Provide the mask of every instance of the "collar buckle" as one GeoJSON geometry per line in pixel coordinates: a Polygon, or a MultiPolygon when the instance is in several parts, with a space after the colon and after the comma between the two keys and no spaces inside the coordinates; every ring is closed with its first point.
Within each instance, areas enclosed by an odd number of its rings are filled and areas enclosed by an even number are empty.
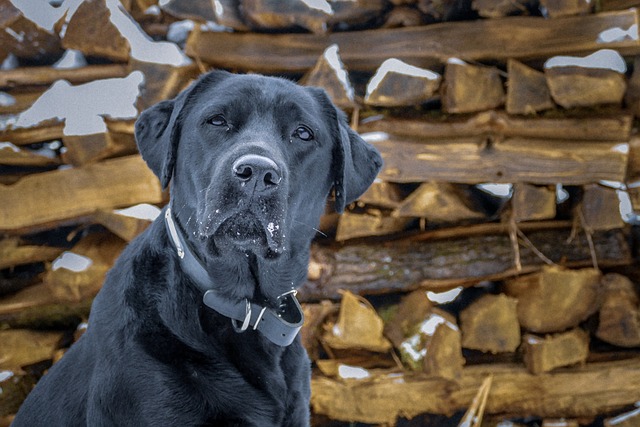
{"type": "Polygon", "coordinates": [[[252,310],[250,302],[245,298],[245,317],[241,326],[238,328],[236,319],[231,318],[231,322],[234,329],[236,333],[241,333],[247,330],[250,325],[252,310]]]}

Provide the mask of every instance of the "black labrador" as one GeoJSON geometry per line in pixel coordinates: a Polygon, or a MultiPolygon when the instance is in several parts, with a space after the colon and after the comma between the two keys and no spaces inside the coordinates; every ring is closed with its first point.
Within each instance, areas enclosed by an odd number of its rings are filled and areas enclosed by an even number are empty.
{"type": "Polygon", "coordinates": [[[373,181],[383,163],[378,152],[348,127],[344,114],[335,108],[322,89],[299,86],[285,79],[214,71],[201,77],[173,100],[164,101],[145,111],[136,123],[135,134],[141,155],[166,188],[171,180],[171,200],[160,218],[126,248],[110,272],[92,307],[88,330],[38,383],[17,414],[13,426],[195,426],[199,425],[278,426],[304,426],[309,424],[310,362],[297,334],[304,318],[293,292],[306,278],[310,247],[328,196],[333,189],[338,212],[362,194],[373,181]]]}

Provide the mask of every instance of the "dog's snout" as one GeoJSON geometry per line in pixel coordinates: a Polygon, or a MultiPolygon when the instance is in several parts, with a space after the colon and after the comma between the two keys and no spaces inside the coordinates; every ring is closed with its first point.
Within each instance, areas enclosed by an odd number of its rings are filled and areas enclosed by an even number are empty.
{"type": "Polygon", "coordinates": [[[249,154],[240,157],[233,163],[232,170],[233,175],[242,183],[254,183],[256,191],[263,192],[274,189],[278,186],[282,178],[278,165],[271,159],[267,157],[253,154],[249,154]]]}

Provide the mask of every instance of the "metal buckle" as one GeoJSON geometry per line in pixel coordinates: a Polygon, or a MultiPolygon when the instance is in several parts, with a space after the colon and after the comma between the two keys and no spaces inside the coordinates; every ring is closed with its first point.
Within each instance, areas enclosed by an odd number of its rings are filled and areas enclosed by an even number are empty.
{"type": "Polygon", "coordinates": [[[296,296],[298,292],[296,289],[292,289],[282,294],[277,297],[277,302],[279,307],[277,313],[276,311],[277,316],[281,318],[283,313],[286,309],[287,305],[286,301],[283,301],[284,298],[290,295],[296,296]]]}
{"type": "Polygon", "coordinates": [[[231,322],[234,329],[236,333],[241,333],[247,330],[250,325],[251,315],[252,314],[251,305],[249,301],[245,298],[246,309],[245,313],[245,317],[241,326],[239,327],[237,326],[236,319],[231,318],[231,322]]]}

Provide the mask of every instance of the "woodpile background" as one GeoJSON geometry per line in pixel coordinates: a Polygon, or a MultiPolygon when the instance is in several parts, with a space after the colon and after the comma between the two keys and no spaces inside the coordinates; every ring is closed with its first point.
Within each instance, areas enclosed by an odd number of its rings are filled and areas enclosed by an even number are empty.
{"type": "Polygon", "coordinates": [[[279,75],[326,88],[336,103],[349,112],[354,127],[382,151],[386,165],[372,188],[340,218],[328,209],[312,251],[308,280],[299,292],[307,315],[303,338],[314,364],[312,407],[314,425],[491,426],[640,426],[640,329],[637,212],[640,208],[640,157],[636,118],[640,112],[640,38],[636,0],[355,0],[215,0],[124,0],[40,1],[38,16],[19,0],[0,0],[0,249],[0,426],[7,425],[30,389],[84,329],[91,301],[121,249],[141,231],[169,198],[136,152],[132,131],[138,111],[174,95],[200,73],[211,68],[279,75]]]}

